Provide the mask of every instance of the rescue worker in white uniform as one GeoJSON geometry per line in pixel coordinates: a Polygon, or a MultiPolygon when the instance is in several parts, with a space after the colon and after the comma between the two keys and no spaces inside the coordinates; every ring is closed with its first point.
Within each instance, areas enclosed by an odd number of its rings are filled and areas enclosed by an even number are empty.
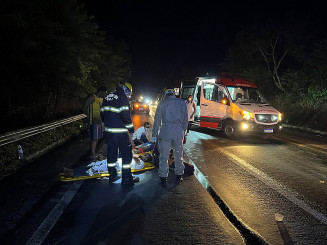
{"type": "Polygon", "coordinates": [[[156,111],[152,133],[152,143],[157,139],[158,146],[160,155],[159,156],[159,169],[158,173],[160,178],[160,185],[164,188],[166,188],[167,178],[168,180],[169,167],[168,162],[170,149],[172,145],[174,150],[175,162],[175,167],[174,171],[176,175],[176,184],[179,184],[182,180],[182,176],[184,173],[184,165],[182,161],[183,147],[183,141],[184,135],[188,125],[188,113],[186,103],[182,100],[175,97],[174,89],[166,89],[164,95],[165,99],[159,103],[156,111]],[[161,129],[158,136],[159,127],[161,129]]]}

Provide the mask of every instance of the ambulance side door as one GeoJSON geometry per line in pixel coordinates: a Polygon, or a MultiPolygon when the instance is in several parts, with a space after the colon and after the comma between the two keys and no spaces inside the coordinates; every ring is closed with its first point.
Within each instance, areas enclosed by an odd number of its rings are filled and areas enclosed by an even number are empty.
{"type": "Polygon", "coordinates": [[[227,105],[220,103],[224,96],[224,94],[216,84],[212,83],[204,83],[201,85],[200,108],[200,126],[203,127],[213,128],[217,128],[221,126],[222,118],[226,115],[227,105]]]}

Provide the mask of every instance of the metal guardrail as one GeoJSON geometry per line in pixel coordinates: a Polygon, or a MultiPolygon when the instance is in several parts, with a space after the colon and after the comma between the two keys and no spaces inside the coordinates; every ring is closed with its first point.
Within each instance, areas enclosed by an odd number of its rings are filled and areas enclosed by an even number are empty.
{"type": "Polygon", "coordinates": [[[42,133],[73,122],[86,118],[86,114],[81,114],[75,116],[60,120],[55,121],[50,123],[44,124],[34,127],[23,129],[22,129],[15,131],[8,132],[1,135],[0,136],[0,147],[29,137],[35,135],[42,133]]]}

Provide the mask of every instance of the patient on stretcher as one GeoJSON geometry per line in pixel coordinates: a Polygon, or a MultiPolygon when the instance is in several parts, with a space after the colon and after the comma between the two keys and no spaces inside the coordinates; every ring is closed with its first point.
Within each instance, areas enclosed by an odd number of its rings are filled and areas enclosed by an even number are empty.
{"type": "Polygon", "coordinates": [[[133,149],[134,153],[140,154],[138,153],[143,153],[151,151],[153,151],[154,147],[154,144],[149,142],[148,143],[144,143],[135,147],[134,151],[133,149]]]}
{"type": "MultiPolygon", "coordinates": [[[[65,177],[76,177],[87,176],[91,176],[99,174],[108,173],[107,160],[105,159],[106,160],[91,163],[86,166],[79,167],[74,169],[71,169],[63,167],[65,175],[65,177]]],[[[144,163],[147,162],[151,162],[152,160],[152,155],[149,153],[142,154],[144,155],[133,154],[133,156],[131,164],[131,169],[134,170],[139,170],[143,169],[145,165],[144,163]]],[[[116,165],[117,172],[120,172],[122,167],[122,159],[118,158],[116,165]]]]}

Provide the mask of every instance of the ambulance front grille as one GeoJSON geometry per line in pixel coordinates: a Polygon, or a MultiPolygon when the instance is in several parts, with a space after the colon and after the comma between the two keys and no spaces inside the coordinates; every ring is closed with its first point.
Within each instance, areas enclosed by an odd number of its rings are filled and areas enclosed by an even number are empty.
{"type": "Polygon", "coordinates": [[[258,122],[265,123],[277,123],[278,121],[278,116],[273,114],[256,114],[255,117],[258,122]]]}

